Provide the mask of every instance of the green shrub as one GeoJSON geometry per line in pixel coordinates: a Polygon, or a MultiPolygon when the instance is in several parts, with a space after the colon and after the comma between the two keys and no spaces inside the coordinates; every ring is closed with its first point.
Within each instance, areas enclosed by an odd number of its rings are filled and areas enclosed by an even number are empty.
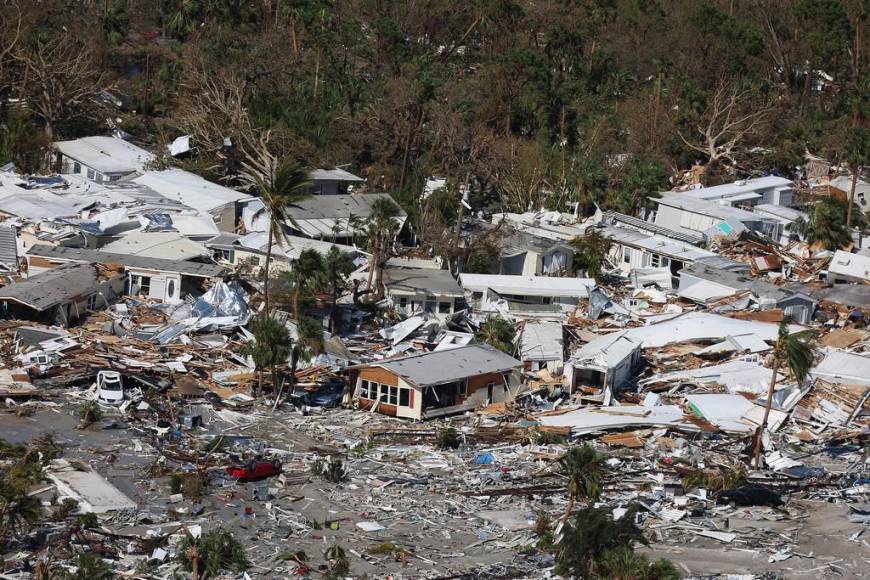
{"type": "Polygon", "coordinates": [[[437,448],[442,449],[456,449],[460,447],[461,441],[458,431],[452,427],[448,427],[448,428],[439,432],[437,436],[436,443],[437,448]]]}

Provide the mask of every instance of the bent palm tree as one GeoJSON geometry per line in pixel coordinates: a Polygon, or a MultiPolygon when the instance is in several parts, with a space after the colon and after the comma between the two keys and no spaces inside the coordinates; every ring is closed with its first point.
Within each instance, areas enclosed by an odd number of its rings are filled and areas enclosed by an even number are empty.
{"type": "Polygon", "coordinates": [[[311,197],[303,190],[308,183],[307,172],[302,168],[279,160],[269,152],[263,140],[254,157],[242,163],[243,172],[238,176],[244,184],[259,194],[265,210],[269,215],[267,251],[263,277],[264,307],[264,314],[269,315],[269,274],[273,245],[276,240],[281,241],[286,239],[283,225],[288,222],[296,226],[295,221],[288,211],[289,207],[311,197]]]}
{"type": "Polygon", "coordinates": [[[757,469],[760,463],[761,439],[767,425],[779,369],[783,362],[787,365],[794,379],[801,383],[807,376],[813,362],[814,345],[813,340],[814,334],[810,329],[790,334],[786,318],[779,325],[777,338],[772,351],[773,360],[771,381],[770,380],[762,423],[756,433],[754,445],[754,464],[757,469]]]}
{"type": "Polygon", "coordinates": [[[474,337],[476,341],[487,344],[492,347],[508,354],[514,354],[516,335],[517,331],[516,326],[512,321],[504,318],[493,316],[488,316],[476,332],[474,337]]]}
{"type": "Polygon", "coordinates": [[[602,484],[607,468],[605,461],[605,456],[588,444],[585,444],[581,447],[575,447],[568,450],[558,461],[562,473],[568,477],[568,503],[563,520],[567,521],[573,510],[574,504],[577,498],[595,500],[600,496],[602,489],[602,484]]]}

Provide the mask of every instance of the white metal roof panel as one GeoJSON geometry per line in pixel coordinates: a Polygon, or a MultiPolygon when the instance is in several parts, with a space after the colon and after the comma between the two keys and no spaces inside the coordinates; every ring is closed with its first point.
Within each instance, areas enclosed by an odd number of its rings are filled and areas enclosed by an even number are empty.
{"type": "Polygon", "coordinates": [[[78,161],[83,165],[94,169],[102,173],[130,173],[143,170],[145,165],[155,159],[153,154],[137,146],[118,138],[106,136],[91,136],[69,141],[54,142],[55,148],[66,156],[78,161]]]}

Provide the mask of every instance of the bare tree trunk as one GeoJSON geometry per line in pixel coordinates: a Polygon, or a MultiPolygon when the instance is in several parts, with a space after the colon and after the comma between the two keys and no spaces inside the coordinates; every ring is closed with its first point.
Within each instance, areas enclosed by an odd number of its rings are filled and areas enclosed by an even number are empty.
{"type": "Polygon", "coordinates": [[[274,216],[270,216],[269,232],[268,235],[266,259],[264,269],[263,289],[264,295],[264,314],[267,318],[270,314],[269,291],[268,293],[269,283],[269,270],[272,253],[273,241],[273,233],[275,225],[274,220],[274,216]]]}
{"type": "Polygon", "coordinates": [[[570,517],[573,511],[575,500],[575,496],[573,493],[569,493],[568,502],[566,509],[565,515],[563,517],[563,522],[567,521],[570,517]]]}
{"type": "Polygon", "coordinates": [[[375,270],[378,266],[379,260],[379,249],[380,241],[378,237],[375,240],[374,246],[372,249],[372,254],[368,276],[367,285],[367,290],[372,291],[372,285],[374,277],[375,270]]]}
{"type": "Polygon", "coordinates": [[[772,405],[772,400],[777,380],[777,375],[780,364],[780,355],[775,353],[771,379],[769,385],[763,418],[761,425],[757,433],[754,449],[754,465],[757,470],[760,466],[760,457],[763,434],[767,426],[769,415],[772,405]]]}
{"type": "Polygon", "coordinates": [[[335,321],[337,314],[338,286],[337,281],[334,277],[332,283],[332,296],[330,313],[329,326],[329,332],[333,334],[336,332],[336,325],[335,321]]]}
{"type": "Polygon", "coordinates": [[[851,225],[854,200],[858,176],[858,165],[854,164],[852,167],[852,178],[849,198],[846,217],[846,227],[849,233],[851,241],[851,225]]]}
{"type": "Polygon", "coordinates": [[[298,323],[299,319],[299,309],[300,287],[300,282],[301,281],[297,280],[293,295],[293,314],[294,318],[298,323]]]}
{"type": "Polygon", "coordinates": [[[272,382],[273,396],[277,398],[278,394],[278,382],[277,369],[274,363],[271,367],[272,378],[272,382]]]}

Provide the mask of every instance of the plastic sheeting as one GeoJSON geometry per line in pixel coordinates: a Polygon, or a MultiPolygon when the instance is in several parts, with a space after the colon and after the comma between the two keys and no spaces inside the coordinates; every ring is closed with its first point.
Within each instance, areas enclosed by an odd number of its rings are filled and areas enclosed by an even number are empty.
{"type": "Polygon", "coordinates": [[[148,232],[169,231],[174,231],[174,228],[172,218],[169,214],[163,213],[150,213],[139,216],[139,220],[142,231],[148,232]]]}

